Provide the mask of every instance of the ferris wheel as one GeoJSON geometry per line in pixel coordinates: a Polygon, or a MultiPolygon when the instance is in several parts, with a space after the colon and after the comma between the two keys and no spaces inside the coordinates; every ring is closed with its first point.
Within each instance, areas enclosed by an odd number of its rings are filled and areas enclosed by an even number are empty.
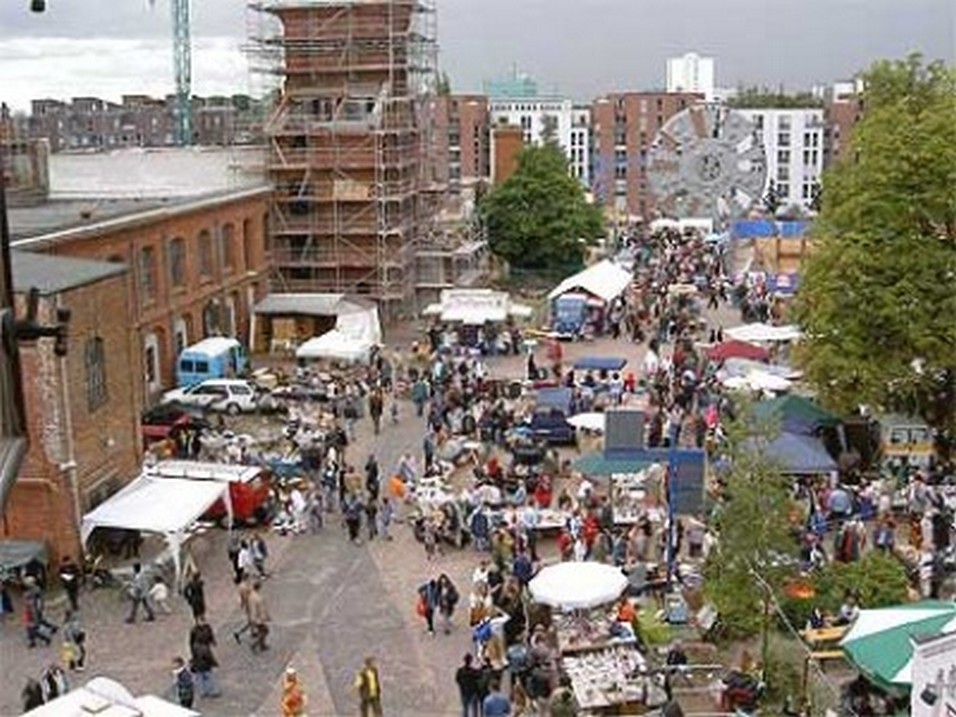
{"type": "Polygon", "coordinates": [[[755,125],[740,113],[714,104],[690,107],[674,116],[664,124],[651,147],[648,168],[650,187],[659,210],[665,215],[680,218],[711,218],[718,222],[741,216],[763,196],[767,177],[767,164],[764,147],[755,125]]]}

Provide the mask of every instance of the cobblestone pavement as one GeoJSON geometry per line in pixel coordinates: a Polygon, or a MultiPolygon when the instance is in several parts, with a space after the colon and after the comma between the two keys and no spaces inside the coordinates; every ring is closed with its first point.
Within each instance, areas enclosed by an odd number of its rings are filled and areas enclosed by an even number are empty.
{"type": "MultiPolygon", "coordinates": [[[[342,716],[358,714],[352,679],[366,654],[377,656],[383,684],[384,712],[389,717],[460,714],[453,674],[471,643],[468,627],[459,623],[449,636],[428,637],[414,610],[415,590],[427,578],[447,571],[466,597],[476,554],[470,550],[448,553],[430,564],[405,525],[393,525],[394,541],[352,545],[334,515],[319,536],[270,537],[270,577],[262,589],[273,619],[270,651],[254,656],[246,644],[238,645],[230,635],[242,622],[226,555],[224,531],[212,531],[193,540],[192,552],[206,580],[208,618],[218,636],[218,676],[224,695],[216,700],[199,700],[198,709],[205,715],[278,715],[281,674],[290,663],[297,666],[308,696],[309,716],[342,716]]],[[[81,609],[90,648],[87,672],[70,678],[78,684],[98,674],[115,678],[137,693],[169,694],[171,658],[188,653],[189,610],[180,597],[172,598],[173,614],[159,615],[154,623],[123,624],[125,605],[116,591],[106,589],[82,593],[81,609]]],[[[0,717],[21,713],[19,693],[27,677],[37,676],[45,665],[58,659],[57,645],[28,650],[17,614],[0,624],[0,717]]],[[[360,421],[356,442],[349,447],[348,460],[361,467],[370,451],[375,451],[384,472],[391,469],[405,450],[420,456],[423,424],[405,404],[398,425],[385,422],[381,437],[373,437],[369,420],[360,421]]],[[[635,368],[642,357],[643,346],[604,339],[565,347],[567,361],[584,354],[626,356],[635,368]]],[[[522,376],[524,358],[510,357],[490,361],[492,376],[522,376]]],[[[58,623],[62,619],[63,601],[52,599],[49,611],[58,623]]],[[[718,320],[725,326],[735,323],[724,308],[718,320]]]]}

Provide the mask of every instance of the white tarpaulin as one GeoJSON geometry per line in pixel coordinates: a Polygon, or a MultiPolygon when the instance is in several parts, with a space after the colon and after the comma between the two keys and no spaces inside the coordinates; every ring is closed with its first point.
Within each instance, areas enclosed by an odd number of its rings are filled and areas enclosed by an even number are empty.
{"type": "Polygon", "coordinates": [[[724,331],[725,336],[731,339],[747,342],[789,342],[800,338],[801,332],[796,325],[774,326],[762,323],[751,323],[730,328],[724,331]]]}
{"type": "Polygon", "coordinates": [[[160,477],[143,475],[85,515],[81,523],[81,540],[85,546],[96,527],[115,528],[162,534],[166,539],[171,550],[176,569],[177,582],[180,576],[180,552],[188,529],[212,506],[220,499],[224,500],[231,524],[232,508],[229,496],[229,484],[222,482],[160,477]]]}
{"type": "Polygon", "coordinates": [[[631,273],[609,260],[604,260],[572,276],[565,279],[554,289],[548,295],[549,300],[570,292],[579,291],[584,291],[601,299],[605,302],[609,302],[619,296],[630,287],[633,277],[631,273]]]}
{"type": "Polygon", "coordinates": [[[296,358],[301,359],[326,359],[353,363],[368,361],[373,347],[382,344],[382,335],[377,306],[360,307],[354,304],[354,309],[338,314],[335,327],[326,333],[305,342],[296,350],[296,358]]]}

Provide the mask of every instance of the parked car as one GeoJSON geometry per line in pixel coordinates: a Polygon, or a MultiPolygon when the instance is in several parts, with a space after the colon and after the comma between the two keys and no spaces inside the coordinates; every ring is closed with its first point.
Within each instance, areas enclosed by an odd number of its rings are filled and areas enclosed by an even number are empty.
{"type": "Polygon", "coordinates": [[[173,404],[185,407],[192,407],[215,411],[224,411],[232,416],[242,412],[251,412],[267,405],[272,397],[262,396],[250,382],[239,379],[211,379],[187,388],[178,388],[165,393],[160,402],[164,404],[173,404]]]}
{"type": "Polygon", "coordinates": [[[187,428],[205,429],[210,426],[202,417],[175,404],[169,403],[167,404],[160,404],[144,412],[141,417],[140,431],[145,445],[171,438],[177,431],[187,428]]]}

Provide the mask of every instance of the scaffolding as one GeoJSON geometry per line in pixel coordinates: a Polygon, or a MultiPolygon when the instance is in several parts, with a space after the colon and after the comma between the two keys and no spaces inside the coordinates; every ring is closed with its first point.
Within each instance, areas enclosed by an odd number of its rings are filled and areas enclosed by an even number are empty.
{"type": "Polygon", "coordinates": [[[386,316],[397,314],[413,296],[416,242],[430,221],[430,203],[425,196],[425,159],[429,140],[425,109],[435,87],[437,53],[434,0],[296,0],[254,3],[251,9],[267,19],[250,33],[250,66],[253,71],[279,77],[274,107],[263,128],[269,145],[268,172],[275,186],[270,222],[275,291],[336,292],[366,295],[379,301],[386,316]]]}

